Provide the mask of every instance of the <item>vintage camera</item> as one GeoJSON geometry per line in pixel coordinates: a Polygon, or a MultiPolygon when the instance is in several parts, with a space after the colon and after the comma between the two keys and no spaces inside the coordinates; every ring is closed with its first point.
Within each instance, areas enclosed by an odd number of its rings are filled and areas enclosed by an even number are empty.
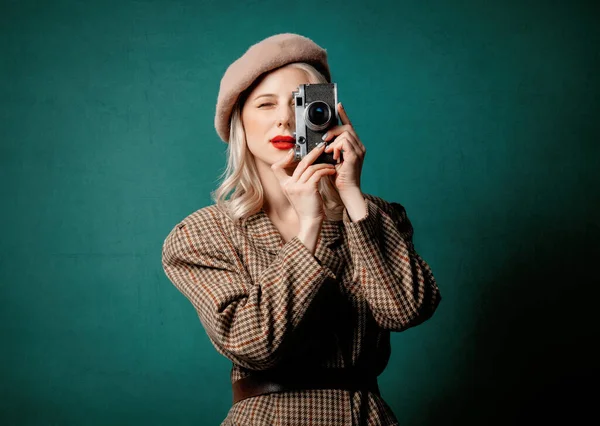
{"type": "MultiPolygon", "coordinates": [[[[296,140],[295,155],[295,160],[299,161],[303,159],[318,143],[322,142],[322,136],[332,127],[338,126],[339,118],[336,106],[338,102],[337,97],[337,83],[320,83],[318,84],[303,84],[299,85],[298,90],[293,92],[295,107],[296,131],[294,134],[296,140]]],[[[333,152],[329,153],[323,152],[312,164],[323,163],[337,164],[337,160],[333,160],[333,152]]]]}

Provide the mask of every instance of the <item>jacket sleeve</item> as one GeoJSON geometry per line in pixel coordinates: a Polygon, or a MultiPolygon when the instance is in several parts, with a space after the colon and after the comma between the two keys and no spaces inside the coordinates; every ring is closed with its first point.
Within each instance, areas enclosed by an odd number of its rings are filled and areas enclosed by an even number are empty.
{"type": "Polygon", "coordinates": [[[442,299],[435,279],[429,266],[413,248],[413,229],[403,206],[397,203],[389,203],[382,199],[368,194],[364,194],[368,215],[353,223],[345,208],[343,212],[343,221],[348,237],[348,242],[354,267],[355,278],[360,282],[362,290],[375,320],[381,328],[393,331],[401,331],[419,324],[431,317],[442,299]]]}
{"type": "Polygon", "coordinates": [[[276,365],[290,336],[298,325],[311,302],[326,279],[335,276],[317,260],[305,245],[296,236],[282,247],[272,262],[261,274],[257,282],[252,282],[231,243],[219,240],[198,229],[192,224],[181,222],[170,232],[163,243],[162,258],[163,268],[168,278],[193,305],[208,336],[217,350],[236,364],[255,370],[267,369],[276,365]]]}

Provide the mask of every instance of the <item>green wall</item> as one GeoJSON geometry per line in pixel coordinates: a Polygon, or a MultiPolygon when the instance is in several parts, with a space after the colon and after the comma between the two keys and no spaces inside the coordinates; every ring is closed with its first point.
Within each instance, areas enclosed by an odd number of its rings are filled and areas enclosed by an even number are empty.
{"type": "Polygon", "coordinates": [[[214,351],[190,303],[170,284],[161,267],[161,244],[169,231],[181,218],[211,203],[209,194],[225,164],[225,148],[212,126],[220,78],[228,65],[254,43],[277,32],[298,32],[326,47],[340,96],[368,152],[363,170],[363,191],[404,204],[415,228],[415,245],[436,275],[444,299],[433,318],[421,326],[392,336],[393,352],[389,366],[380,379],[383,395],[403,425],[446,425],[539,424],[544,419],[575,419],[591,407],[592,396],[582,388],[598,382],[598,351],[590,346],[597,338],[600,178],[600,54],[599,7],[597,2],[445,1],[349,2],[201,1],[2,1],[0,13],[0,176],[2,236],[0,245],[0,425],[217,425],[230,408],[229,361],[214,351]]]}

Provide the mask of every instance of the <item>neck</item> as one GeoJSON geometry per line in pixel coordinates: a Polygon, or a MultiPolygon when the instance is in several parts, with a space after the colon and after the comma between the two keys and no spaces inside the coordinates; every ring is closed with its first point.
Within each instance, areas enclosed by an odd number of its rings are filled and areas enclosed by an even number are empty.
{"type": "MultiPolygon", "coordinates": [[[[269,216],[283,221],[292,220],[296,220],[297,216],[291,204],[285,195],[277,178],[268,164],[257,161],[256,164],[259,176],[263,189],[264,194],[263,209],[269,216]]],[[[294,168],[286,169],[288,176],[293,176],[294,168]]]]}

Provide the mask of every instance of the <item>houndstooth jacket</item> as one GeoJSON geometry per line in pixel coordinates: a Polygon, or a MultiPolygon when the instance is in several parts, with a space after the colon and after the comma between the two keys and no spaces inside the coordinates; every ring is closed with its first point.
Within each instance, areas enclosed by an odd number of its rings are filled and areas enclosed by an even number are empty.
{"type": "MultiPolygon", "coordinates": [[[[416,252],[413,245],[413,229],[403,206],[363,192],[368,215],[353,223],[345,208],[342,221],[324,220],[314,256],[297,236],[286,243],[263,209],[236,225],[213,204],[189,215],[174,227],[164,241],[162,255],[163,267],[168,278],[193,305],[208,336],[217,351],[232,361],[230,381],[245,377],[255,370],[320,367],[331,368],[361,367],[377,376],[386,368],[390,355],[390,331],[401,331],[419,324],[431,317],[442,298],[429,266],[416,252]]],[[[372,392],[329,389],[314,389],[268,394],[245,399],[232,406],[221,425],[286,425],[342,426],[355,425],[398,425],[396,417],[382,396],[372,392]]]]}

